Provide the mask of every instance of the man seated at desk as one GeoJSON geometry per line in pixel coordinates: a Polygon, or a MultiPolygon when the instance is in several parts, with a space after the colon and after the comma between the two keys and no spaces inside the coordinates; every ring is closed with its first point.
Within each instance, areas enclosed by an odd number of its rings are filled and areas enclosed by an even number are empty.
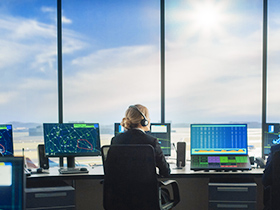
{"type": "Polygon", "coordinates": [[[272,184],[272,158],[275,153],[275,152],[280,151],[280,144],[275,144],[277,145],[273,145],[270,150],[270,153],[267,160],[264,172],[262,179],[262,184],[263,182],[264,187],[266,187],[272,184]]]}
{"type": "MultiPolygon", "coordinates": [[[[265,209],[270,209],[270,201],[271,187],[270,187],[273,183],[273,155],[278,151],[280,151],[280,144],[276,144],[271,147],[269,157],[268,157],[264,172],[263,176],[262,177],[262,181],[264,188],[264,201],[265,209]]],[[[280,174],[279,175],[280,177],[280,174]]]]}

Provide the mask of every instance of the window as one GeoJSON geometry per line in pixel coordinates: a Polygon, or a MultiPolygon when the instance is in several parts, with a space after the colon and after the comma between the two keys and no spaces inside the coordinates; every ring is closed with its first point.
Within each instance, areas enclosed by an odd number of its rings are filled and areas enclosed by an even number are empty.
{"type": "Polygon", "coordinates": [[[160,35],[159,28],[159,1],[154,1],[146,0],[140,1],[136,0],[106,1],[81,1],[67,0],[62,2],[63,26],[62,34],[63,44],[62,48],[63,52],[64,102],[64,122],[99,122],[101,127],[101,144],[109,144],[114,130],[114,123],[121,121],[128,106],[132,104],[141,103],[149,108],[153,122],[158,122],[160,117],[160,82],[159,39],[160,35]]]}
{"type": "Polygon", "coordinates": [[[186,141],[189,146],[189,123],[215,123],[246,122],[249,126],[249,145],[255,148],[254,153],[261,154],[261,111],[262,35],[262,0],[257,0],[207,1],[178,0],[174,1],[166,1],[166,107],[166,120],[170,119],[175,130],[180,141],[186,141]]]}
{"type": "Polygon", "coordinates": [[[53,122],[57,121],[57,65],[56,59],[57,55],[56,50],[56,1],[22,0],[20,1],[12,0],[10,1],[0,1],[0,69],[1,75],[0,90],[0,103],[1,115],[0,124],[8,123],[13,125],[14,147],[14,151],[15,155],[21,155],[23,147],[26,156],[36,160],[37,158],[37,144],[43,143],[42,132],[42,122],[53,122]]]}
{"type": "Polygon", "coordinates": [[[268,41],[267,72],[267,123],[280,123],[280,117],[279,106],[280,102],[279,93],[280,85],[278,79],[280,78],[280,74],[279,70],[280,66],[280,62],[279,58],[280,54],[280,41],[279,37],[280,33],[280,13],[279,15],[280,3],[277,1],[268,1],[268,41]]]}
{"type": "MultiPolygon", "coordinates": [[[[189,123],[249,123],[249,135],[250,155],[261,156],[261,124],[262,52],[262,12],[263,6],[261,0],[230,0],[224,1],[210,0],[173,0],[165,2],[165,22],[166,26],[165,55],[166,84],[165,91],[165,120],[172,123],[172,142],[185,141],[189,147],[189,123]]],[[[115,122],[120,122],[128,105],[140,103],[149,107],[152,123],[160,122],[160,1],[156,0],[82,1],[62,0],[63,102],[63,122],[96,122],[101,124],[101,145],[109,144],[112,136],[115,122]]],[[[22,0],[9,0],[0,2],[0,70],[1,74],[0,93],[1,123],[11,123],[14,129],[14,147],[16,156],[22,154],[22,147],[25,151],[25,155],[33,160],[37,160],[37,144],[43,143],[42,130],[42,122],[58,122],[57,55],[56,1],[22,0]]],[[[279,74],[277,70],[279,65],[278,54],[279,3],[269,0],[268,71],[268,109],[267,122],[279,122],[277,89],[279,86],[277,80],[279,74]]]]}

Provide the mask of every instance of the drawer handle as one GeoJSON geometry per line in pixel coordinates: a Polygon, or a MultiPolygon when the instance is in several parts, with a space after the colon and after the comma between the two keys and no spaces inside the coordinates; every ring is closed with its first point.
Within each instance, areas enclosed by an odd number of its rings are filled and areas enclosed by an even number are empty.
{"type": "Polygon", "coordinates": [[[244,204],[217,204],[217,208],[224,208],[222,209],[227,208],[232,208],[243,209],[247,209],[248,207],[248,205],[244,204]]]}
{"type": "Polygon", "coordinates": [[[246,187],[217,187],[218,192],[219,191],[223,191],[224,193],[224,191],[237,192],[248,192],[248,188],[246,187]]]}
{"type": "Polygon", "coordinates": [[[35,194],[35,198],[40,198],[55,197],[66,197],[67,195],[67,193],[65,192],[57,192],[53,193],[37,193],[35,194]]]}

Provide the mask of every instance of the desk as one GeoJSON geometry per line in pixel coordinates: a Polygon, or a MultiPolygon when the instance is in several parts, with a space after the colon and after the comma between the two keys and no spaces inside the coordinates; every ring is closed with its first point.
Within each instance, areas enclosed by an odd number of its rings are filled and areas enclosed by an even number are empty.
{"type": "MultiPolygon", "coordinates": [[[[263,209],[263,189],[261,179],[263,173],[263,169],[252,169],[251,171],[235,172],[216,172],[212,171],[208,172],[200,171],[195,172],[190,170],[189,161],[184,169],[175,169],[176,165],[170,164],[171,172],[169,179],[176,179],[179,185],[181,201],[174,209],[177,210],[204,210],[208,209],[208,184],[210,180],[224,180],[228,182],[235,182],[233,181],[245,182],[249,180],[257,184],[257,209],[259,210],[263,209]]],[[[103,166],[96,166],[89,169],[89,174],[72,174],[62,175],[58,173],[58,168],[50,168],[50,174],[33,174],[27,178],[27,187],[70,185],[76,188],[76,206],[77,210],[102,210],[102,186],[99,181],[103,179],[103,166]]]]}

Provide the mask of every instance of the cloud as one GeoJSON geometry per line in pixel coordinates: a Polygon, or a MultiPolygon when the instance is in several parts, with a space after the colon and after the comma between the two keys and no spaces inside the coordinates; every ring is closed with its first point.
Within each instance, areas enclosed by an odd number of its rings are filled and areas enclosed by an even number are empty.
{"type": "Polygon", "coordinates": [[[31,78],[22,79],[20,84],[14,84],[10,87],[5,92],[0,94],[1,98],[3,97],[6,101],[2,104],[0,100],[0,107],[5,109],[6,111],[1,113],[1,118],[2,122],[16,121],[35,122],[46,122],[50,121],[53,122],[57,121],[57,87],[56,78],[48,79],[43,79],[35,78],[29,77],[31,78]]]}
{"type": "Polygon", "coordinates": [[[52,7],[50,7],[42,6],[41,9],[42,12],[46,13],[50,13],[55,14],[56,13],[56,9],[52,7]]]}
{"type": "MultiPolygon", "coordinates": [[[[1,45],[0,52],[1,53],[0,60],[0,68],[12,67],[17,68],[18,64],[26,67],[25,71],[40,71],[45,72],[49,69],[55,72],[57,59],[57,33],[55,25],[42,23],[31,19],[2,16],[0,19],[0,32],[1,30],[0,41],[1,45]]],[[[83,40],[83,37],[77,33],[69,30],[64,30],[63,37],[63,54],[72,53],[86,46],[83,40]]],[[[52,11],[51,8],[45,8],[44,11],[52,11]]]]}
{"type": "MultiPolygon", "coordinates": [[[[45,13],[49,14],[49,18],[55,22],[56,24],[57,20],[57,10],[56,8],[43,6],[42,8],[41,6],[41,10],[44,14],[45,13]]],[[[62,20],[62,23],[67,24],[71,24],[72,22],[73,21],[69,18],[68,18],[64,15],[63,14],[61,18],[62,18],[61,22],[62,20]]]]}
{"type": "Polygon", "coordinates": [[[5,72],[4,75],[7,79],[1,82],[0,86],[6,89],[21,82],[22,79],[34,76],[46,77],[56,71],[56,30],[54,26],[38,22],[38,21],[23,18],[7,17],[9,16],[3,17],[0,18],[0,43],[1,47],[0,50],[0,68],[1,72],[5,72]],[[40,72],[44,72],[46,74],[40,74],[40,72]]]}
{"type": "Polygon", "coordinates": [[[67,18],[68,17],[62,16],[62,21],[61,19],[62,23],[67,24],[71,24],[72,22],[72,20],[67,18]]]}
{"type": "Polygon", "coordinates": [[[0,95],[0,107],[1,105],[5,106],[9,105],[9,102],[15,99],[17,94],[18,93],[11,91],[7,92],[1,92],[0,95]]]}
{"type": "MultiPolygon", "coordinates": [[[[21,120],[23,121],[27,119],[33,121],[41,121],[50,118],[45,111],[52,110],[53,115],[57,121],[57,46],[56,27],[53,23],[49,24],[43,23],[36,20],[18,17],[2,16],[0,18],[0,64],[1,80],[0,84],[1,92],[0,108],[4,108],[8,111],[0,117],[2,121],[21,120]],[[9,107],[7,110],[5,107],[9,107]]],[[[82,36],[75,32],[66,30],[64,34],[65,37],[64,42],[66,52],[73,52],[79,49],[83,46],[82,36]]],[[[52,11],[45,8],[45,11],[52,11]]]]}
{"type": "Polygon", "coordinates": [[[70,75],[65,77],[65,108],[65,112],[69,113],[71,112],[74,116],[78,116],[85,119],[90,119],[94,117],[102,121],[114,118],[121,120],[118,116],[123,113],[126,108],[131,104],[135,103],[152,104],[156,101],[159,103],[159,95],[160,91],[159,82],[159,68],[158,53],[157,49],[152,46],[131,46],[104,50],[101,50],[84,57],[79,57],[73,60],[71,68],[76,69],[76,73],[70,75]],[[75,113],[72,112],[75,108],[75,113]]]}
{"type": "Polygon", "coordinates": [[[261,62],[262,58],[261,39],[261,32],[256,38],[251,37],[241,40],[236,37],[228,37],[227,44],[207,43],[201,42],[183,49],[182,48],[170,47],[166,54],[166,76],[168,79],[166,82],[166,93],[167,119],[174,119],[173,116],[177,116],[177,120],[191,122],[201,122],[205,121],[210,122],[221,122],[227,118],[226,122],[232,120],[240,121],[245,116],[253,120],[258,121],[261,113],[261,62]]]}
{"type": "MultiPolygon", "coordinates": [[[[228,26],[218,34],[218,39],[213,36],[209,38],[201,36],[196,36],[199,31],[189,31],[188,25],[182,23],[179,27],[172,25],[167,26],[166,47],[166,119],[175,122],[222,122],[246,120],[260,120],[261,113],[261,91],[262,29],[256,21],[253,30],[248,28],[244,34],[225,30],[228,26]],[[173,28],[175,33],[169,33],[173,28]]],[[[147,106],[151,112],[151,118],[157,122],[160,118],[160,60],[159,45],[136,45],[96,50],[90,38],[70,29],[63,28],[63,73],[64,121],[80,121],[108,123],[119,122],[123,116],[125,110],[130,104],[141,103],[147,106]]],[[[9,107],[9,110],[2,119],[9,121],[16,119],[35,121],[57,121],[57,116],[56,27],[54,22],[47,24],[30,19],[5,17],[1,16],[0,21],[0,72],[5,72],[0,86],[5,92],[0,94],[0,108],[9,107]]],[[[270,47],[271,56],[276,58],[278,42],[272,41],[276,44],[270,47]]],[[[47,13],[55,12],[50,8],[42,8],[42,12],[47,13]]],[[[241,17],[234,20],[236,29],[241,17]]],[[[276,32],[271,38],[277,40],[276,32]]],[[[71,18],[66,18],[66,22],[71,23],[71,18]]],[[[278,30],[273,29],[272,34],[278,30]]]]}
{"type": "MultiPolygon", "coordinates": [[[[118,48],[100,50],[96,52],[92,52],[82,57],[77,53],[81,50],[88,50],[89,43],[85,43],[86,37],[78,33],[68,29],[63,29],[64,77],[64,98],[65,120],[77,120],[81,121],[86,120],[91,121],[92,116],[97,116],[97,121],[110,122],[114,118],[119,121],[128,105],[135,103],[154,104],[154,101],[159,101],[159,54],[158,49],[153,46],[130,46],[118,48]],[[106,110],[112,110],[110,115],[105,116],[106,110]],[[67,55],[74,56],[73,62],[67,55]],[[83,108],[77,108],[77,104],[83,108]]],[[[28,121],[53,121],[50,119],[57,119],[57,84],[56,61],[56,31],[54,25],[42,23],[31,19],[9,17],[7,16],[0,18],[1,27],[0,41],[1,47],[0,52],[1,56],[0,71],[5,72],[0,87],[6,92],[10,94],[10,98],[5,96],[5,100],[1,100],[0,106],[9,106],[9,111],[5,116],[1,115],[3,121],[19,120],[24,121],[28,116],[28,121]]],[[[44,8],[44,12],[52,12],[52,9],[44,8]]]]}
{"type": "Polygon", "coordinates": [[[170,12],[167,23],[166,48],[166,76],[168,79],[166,82],[166,118],[184,122],[227,122],[232,120],[239,121],[244,120],[254,120],[259,121],[261,114],[261,88],[262,82],[261,78],[262,68],[262,36],[261,17],[256,16],[248,18],[248,13],[244,14],[235,14],[227,8],[231,5],[223,4],[220,8],[229,10],[227,12],[220,10],[220,16],[224,16],[223,20],[219,22],[219,26],[212,25],[217,30],[212,30],[206,31],[202,28],[197,27],[195,22],[191,21],[192,15],[196,10],[188,11],[190,4],[187,8],[181,7],[181,12],[176,9],[174,13],[170,12]],[[207,32],[207,36],[202,35],[207,32]]]}

